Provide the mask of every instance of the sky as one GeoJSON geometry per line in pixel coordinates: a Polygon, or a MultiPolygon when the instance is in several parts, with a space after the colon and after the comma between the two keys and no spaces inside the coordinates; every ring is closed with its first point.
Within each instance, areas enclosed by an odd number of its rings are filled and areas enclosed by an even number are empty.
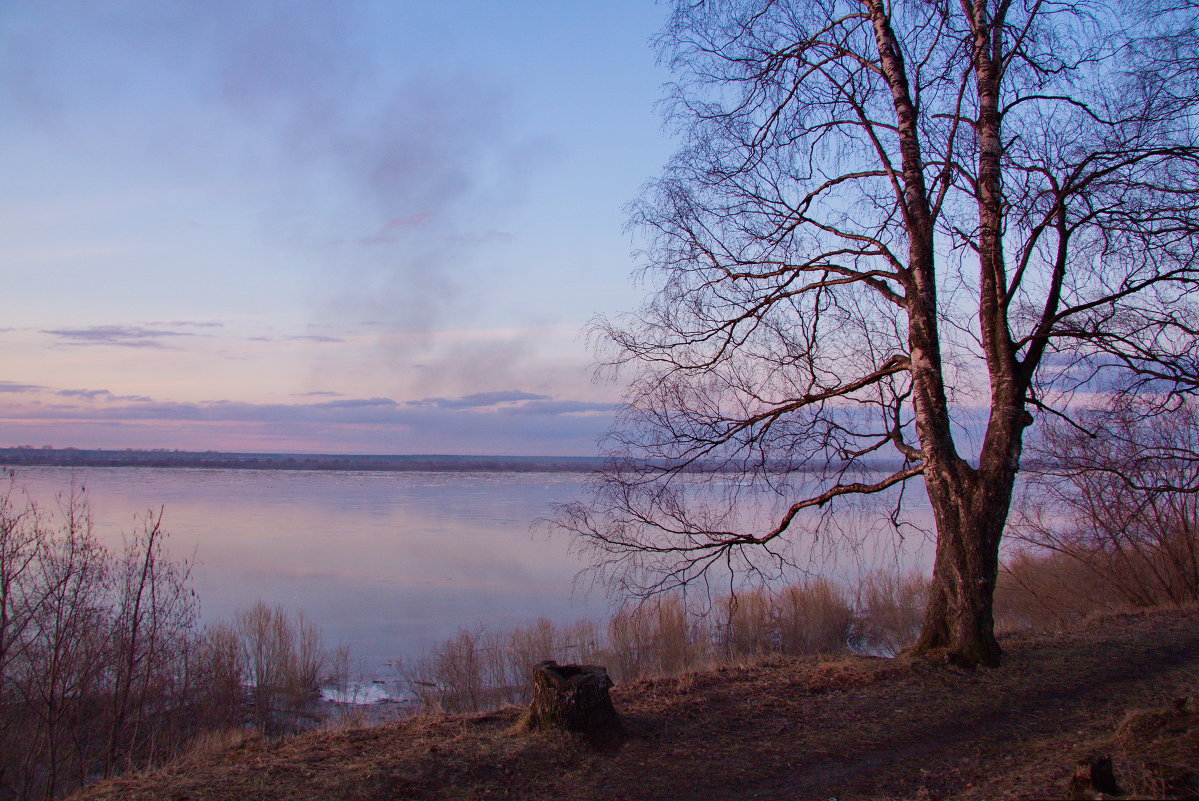
{"type": "Polygon", "coordinates": [[[651,0],[586,3],[372,0],[72,0],[0,1],[0,445],[287,452],[590,455],[609,424],[621,386],[595,380],[587,321],[635,308],[642,298],[624,207],[663,166],[675,147],[654,108],[668,78],[649,43],[669,11],[651,0]]]}

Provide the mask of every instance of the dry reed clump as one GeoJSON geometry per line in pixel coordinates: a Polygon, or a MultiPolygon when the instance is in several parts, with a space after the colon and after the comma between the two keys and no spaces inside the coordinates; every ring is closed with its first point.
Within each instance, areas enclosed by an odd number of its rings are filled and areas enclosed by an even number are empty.
{"type": "Polygon", "coordinates": [[[719,630],[721,651],[726,658],[751,657],[775,653],[786,654],[819,654],[845,652],[854,622],[854,613],[843,588],[824,577],[795,583],[776,593],[765,590],[742,593],[725,600],[722,605],[725,623],[719,630]]]}
{"type": "Polygon", "coordinates": [[[790,654],[816,654],[839,653],[846,651],[848,637],[855,615],[841,587],[826,579],[818,579],[786,588],[778,599],[776,617],[778,623],[780,652],[790,654]]]}
{"type": "Polygon", "coordinates": [[[856,617],[843,588],[827,579],[813,579],[773,592],[759,590],[742,593],[719,604],[717,617],[693,614],[677,596],[661,597],[617,612],[603,629],[586,620],[562,626],[545,619],[502,635],[480,629],[467,629],[441,643],[407,672],[407,682],[426,711],[463,713],[528,702],[529,678],[533,666],[542,661],[603,664],[617,683],[706,669],[720,662],[756,660],[771,654],[825,654],[846,652],[856,617]]]}
{"type": "MultiPolygon", "coordinates": [[[[863,576],[857,583],[853,600],[842,586],[826,578],[809,579],[775,591],[759,589],[742,592],[716,603],[715,614],[695,614],[676,596],[661,597],[617,612],[603,629],[587,620],[564,627],[545,618],[506,634],[466,629],[438,646],[406,675],[409,683],[426,712],[476,712],[507,704],[527,704],[530,670],[541,660],[603,664],[616,682],[678,675],[723,664],[756,663],[772,655],[839,654],[851,650],[884,657],[896,656],[918,637],[930,582],[921,575],[878,571],[863,576]]],[[[1092,615],[1127,607],[1127,597],[1088,566],[1068,554],[1017,552],[1002,568],[996,595],[996,622],[1001,630],[1059,630],[1073,626],[1092,615]]],[[[1129,562],[1147,570],[1147,562],[1129,562]]]]}
{"type": "Polygon", "coordinates": [[[915,641],[919,634],[927,601],[929,581],[924,576],[914,572],[903,574],[887,571],[875,571],[863,577],[857,585],[857,614],[854,634],[855,644],[860,650],[884,656],[895,656],[915,641]]]}
{"type": "Polygon", "coordinates": [[[608,623],[606,644],[597,650],[597,656],[605,661],[614,680],[618,682],[673,674],[707,665],[711,659],[711,646],[705,621],[689,614],[681,600],[675,597],[665,597],[618,612],[608,623]]]}

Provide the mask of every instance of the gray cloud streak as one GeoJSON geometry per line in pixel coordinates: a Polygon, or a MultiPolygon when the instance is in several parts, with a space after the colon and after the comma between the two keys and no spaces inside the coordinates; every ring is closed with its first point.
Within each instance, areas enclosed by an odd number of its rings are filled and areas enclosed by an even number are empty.
{"type": "Polygon", "coordinates": [[[510,403],[524,401],[537,401],[548,400],[550,396],[529,393],[515,390],[475,393],[456,398],[429,398],[410,402],[410,405],[423,406],[431,406],[440,408],[459,409],[487,407],[503,403],[510,403]]]}
{"type": "Polygon", "coordinates": [[[45,389],[45,387],[37,385],[17,383],[9,381],[0,381],[0,393],[23,393],[36,392],[45,389]]]}
{"type": "Polygon", "coordinates": [[[238,437],[257,443],[272,441],[293,449],[296,442],[308,442],[324,451],[375,453],[531,453],[587,455],[595,452],[595,443],[612,423],[612,405],[547,399],[542,395],[515,390],[439,399],[437,405],[420,401],[398,402],[389,398],[342,398],[304,403],[253,403],[225,400],[195,403],[167,402],[134,396],[116,396],[105,390],[68,389],[49,391],[55,396],[75,403],[31,403],[2,410],[7,421],[18,421],[22,431],[35,431],[68,444],[85,444],[119,431],[140,441],[182,443],[194,448],[230,447],[216,443],[238,441],[238,437]]]}
{"type": "Polygon", "coordinates": [[[48,329],[40,332],[59,338],[60,344],[72,346],[94,346],[98,345],[141,348],[164,348],[171,347],[160,340],[172,338],[197,336],[190,332],[146,328],[132,325],[102,325],[72,329],[48,329]]]}
{"type": "MultiPolygon", "coordinates": [[[[152,398],[142,395],[117,395],[106,389],[65,389],[54,392],[57,396],[81,399],[91,401],[98,399],[109,401],[148,402],[152,402],[152,398]]],[[[63,409],[72,407],[59,407],[63,409]]]]}
{"type": "Polygon", "coordinates": [[[549,400],[547,396],[515,390],[475,394],[456,398],[441,398],[402,402],[383,397],[363,398],[345,398],[297,404],[255,403],[227,400],[196,402],[157,401],[144,396],[117,396],[107,390],[66,389],[54,391],[57,396],[88,401],[102,399],[114,402],[103,406],[55,404],[23,411],[22,416],[33,418],[66,416],[82,420],[154,420],[254,422],[331,422],[351,424],[417,425],[439,420],[445,421],[474,419],[498,426],[497,418],[515,414],[540,417],[586,416],[614,411],[612,404],[549,400]]]}

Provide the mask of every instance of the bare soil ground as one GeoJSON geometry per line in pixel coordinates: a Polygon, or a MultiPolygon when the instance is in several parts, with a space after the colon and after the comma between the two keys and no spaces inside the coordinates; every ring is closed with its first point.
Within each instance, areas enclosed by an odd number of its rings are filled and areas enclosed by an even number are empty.
{"type": "Polygon", "coordinates": [[[854,657],[776,659],[759,664],[638,682],[613,689],[613,697],[632,734],[618,747],[597,748],[571,736],[517,731],[518,708],[473,716],[426,717],[367,729],[317,732],[273,742],[250,738],[218,752],[200,753],[160,769],[86,788],[75,798],[180,801],[330,799],[357,801],[459,799],[712,801],[718,799],[1006,799],[1065,798],[1078,761],[1111,755],[1122,791],[1137,797],[1199,797],[1199,609],[1192,607],[1102,618],[1068,634],[1006,639],[1004,667],[971,672],[922,660],[854,657]]]}

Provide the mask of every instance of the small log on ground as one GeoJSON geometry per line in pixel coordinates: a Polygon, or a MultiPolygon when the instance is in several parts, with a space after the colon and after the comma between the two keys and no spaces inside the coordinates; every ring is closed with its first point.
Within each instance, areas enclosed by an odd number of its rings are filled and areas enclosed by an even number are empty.
{"type": "Polygon", "coordinates": [[[623,725],[611,702],[609,691],[613,684],[604,667],[591,665],[560,665],[551,660],[539,663],[532,672],[532,700],[523,724],[531,729],[559,728],[589,736],[609,737],[623,732],[623,725]]]}

